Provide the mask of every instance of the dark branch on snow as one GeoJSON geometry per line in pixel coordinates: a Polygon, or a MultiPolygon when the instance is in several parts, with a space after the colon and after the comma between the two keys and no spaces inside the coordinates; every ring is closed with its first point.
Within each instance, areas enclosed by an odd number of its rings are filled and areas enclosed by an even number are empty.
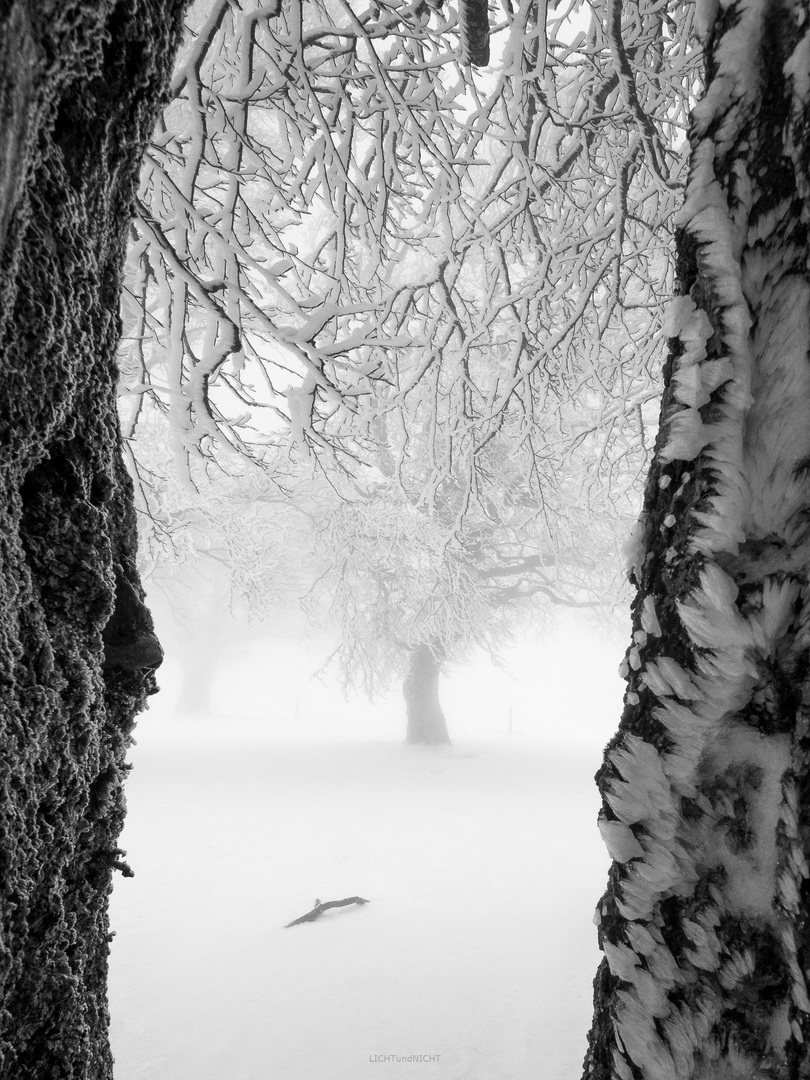
{"type": "Polygon", "coordinates": [[[371,902],[359,896],[354,896],[340,900],[321,902],[316,898],[314,908],[304,915],[285,925],[285,929],[301,923],[314,921],[325,911],[331,908],[346,906],[352,904],[362,905],[371,902]]]}

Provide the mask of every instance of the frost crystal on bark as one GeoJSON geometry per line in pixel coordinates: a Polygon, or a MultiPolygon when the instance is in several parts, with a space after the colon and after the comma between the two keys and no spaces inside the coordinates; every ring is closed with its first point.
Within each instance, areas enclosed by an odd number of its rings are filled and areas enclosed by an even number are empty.
{"type": "Polygon", "coordinates": [[[810,1075],[806,913],[810,899],[806,846],[808,820],[808,535],[810,436],[810,284],[808,280],[808,94],[810,90],[810,20],[804,3],[737,2],[700,8],[707,29],[707,92],[693,113],[691,170],[678,241],[680,293],[667,316],[671,347],[659,440],[647,487],[640,542],[633,546],[634,628],[646,632],[627,654],[628,693],[619,732],[607,749],[599,780],[604,802],[599,825],[614,862],[596,917],[605,958],[595,982],[595,1016],[584,1073],[590,1080],[683,1080],[687,1078],[800,1077],[810,1075]]]}
{"type": "Polygon", "coordinates": [[[154,685],[151,670],[161,659],[135,568],[135,534],[130,485],[121,459],[115,399],[118,298],[125,243],[141,157],[169,71],[183,4],[170,0],[44,0],[37,4],[11,0],[0,5],[0,365],[4,382],[0,406],[0,990],[0,1079],[5,1080],[105,1080],[113,1074],[107,1032],[106,974],[109,933],[107,906],[113,868],[129,872],[116,845],[124,814],[122,785],[133,717],[154,685]]]}

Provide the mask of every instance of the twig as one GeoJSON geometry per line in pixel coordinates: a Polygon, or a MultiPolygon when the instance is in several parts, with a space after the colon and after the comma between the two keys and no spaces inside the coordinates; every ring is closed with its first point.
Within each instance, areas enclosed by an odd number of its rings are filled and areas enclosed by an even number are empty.
{"type": "Polygon", "coordinates": [[[286,923],[285,929],[301,923],[313,921],[319,917],[323,912],[331,908],[346,906],[352,904],[362,905],[371,902],[359,896],[354,896],[345,899],[325,902],[321,902],[316,898],[314,907],[311,911],[287,924],[286,923]]]}

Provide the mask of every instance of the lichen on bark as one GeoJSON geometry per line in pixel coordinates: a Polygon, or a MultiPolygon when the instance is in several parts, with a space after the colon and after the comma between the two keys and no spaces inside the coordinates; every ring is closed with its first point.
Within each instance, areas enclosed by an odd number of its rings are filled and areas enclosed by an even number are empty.
{"type": "Polygon", "coordinates": [[[121,459],[115,400],[118,304],[124,248],[142,153],[162,100],[181,29],[183,5],[179,0],[9,0],[0,7],[0,459],[0,1080],[102,1080],[111,1076],[106,989],[109,930],[107,908],[113,868],[125,868],[117,845],[124,812],[125,759],[135,715],[152,689],[160,655],[135,567],[135,532],[130,485],[121,459]]]}

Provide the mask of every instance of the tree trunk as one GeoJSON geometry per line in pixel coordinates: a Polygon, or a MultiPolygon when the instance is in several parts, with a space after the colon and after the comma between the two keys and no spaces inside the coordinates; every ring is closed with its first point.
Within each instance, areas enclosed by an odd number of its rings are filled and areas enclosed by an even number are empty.
{"type": "Polygon", "coordinates": [[[179,589],[176,567],[167,567],[162,589],[171,598],[171,628],[172,655],[180,661],[182,681],[176,707],[177,714],[188,716],[209,714],[214,681],[223,655],[231,645],[240,641],[238,630],[229,610],[231,588],[220,563],[213,560],[203,560],[203,565],[195,569],[179,589]]]}
{"type": "Polygon", "coordinates": [[[212,637],[204,640],[196,636],[193,638],[184,640],[178,652],[181,665],[182,682],[176,708],[177,713],[185,716],[206,715],[210,713],[211,696],[219,658],[217,649],[212,647],[212,637]]]}
{"type": "Polygon", "coordinates": [[[438,686],[441,667],[441,661],[428,644],[420,644],[412,650],[409,669],[403,685],[407,716],[407,731],[406,742],[414,744],[450,744],[445,718],[439,701],[438,686]]]}
{"type": "Polygon", "coordinates": [[[810,1003],[807,992],[810,806],[810,594],[808,583],[810,500],[810,244],[810,156],[808,112],[810,41],[807,3],[722,3],[707,51],[707,91],[693,115],[691,171],[678,241],[680,295],[668,315],[671,348],[659,436],[647,488],[633,575],[637,584],[624,713],[598,777],[604,802],[599,825],[614,862],[596,918],[605,959],[595,982],[595,1015],[584,1072],[590,1080],[796,1078],[810,1076],[810,1003]]]}
{"type": "Polygon", "coordinates": [[[124,813],[122,785],[133,717],[154,687],[153,669],[162,659],[135,568],[135,526],[129,482],[122,463],[115,402],[118,305],[124,248],[139,167],[179,37],[183,4],[174,0],[8,0],[0,5],[0,556],[0,1076],[4,1080],[99,1080],[111,1077],[106,981],[109,932],[107,906],[113,868],[127,870],[116,847],[124,813]]]}

